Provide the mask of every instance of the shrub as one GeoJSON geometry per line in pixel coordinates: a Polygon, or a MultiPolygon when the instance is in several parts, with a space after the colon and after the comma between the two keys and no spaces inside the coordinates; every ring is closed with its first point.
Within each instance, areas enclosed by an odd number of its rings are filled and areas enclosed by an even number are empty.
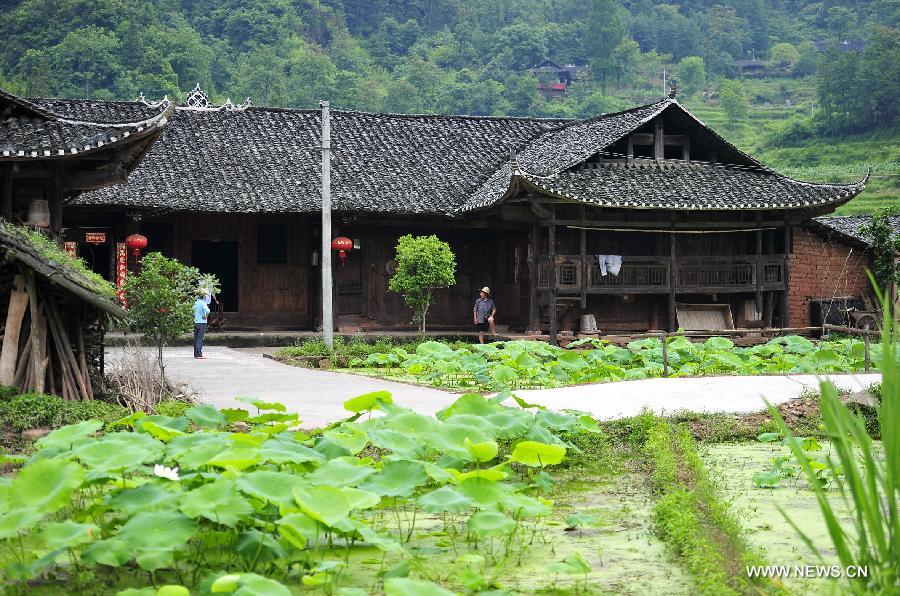
{"type": "Polygon", "coordinates": [[[91,419],[101,420],[105,424],[115,421],[129,414],[128,410],[116,404],[100,401],[76,401],[64,400],[60,397],[38,393],[26,393],[14,397],[6,401],[0,401],[0,418],[9,429],[18,432],[37,427],[54,428],[91,419]]]}
{"type": "Polygon", "coordinates": [[[426,325],[426,319],[434,291],[452,286],[455,282],[456,261],[449,244],[440,240],[437,236],[417,236],[407,235],[400,238],[396,248],[397,269],[389,283],[389,289],[402,294],[405,302],[414,311],[414,321],[418,323],[420,331],[424,334],[426,325]]]}
{"type": "Polygon", "coordinates": [[[168,416],[174,418],[178,418],[184,415],[186,411],[192,407],[192,404],[178,399],[164,399],[155,406],[155,412],[157,415],[168,416]]]}

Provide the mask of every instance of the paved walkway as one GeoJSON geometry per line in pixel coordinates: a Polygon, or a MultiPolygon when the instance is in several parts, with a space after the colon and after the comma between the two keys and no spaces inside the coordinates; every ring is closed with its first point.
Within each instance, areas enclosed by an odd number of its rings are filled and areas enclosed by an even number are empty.
{"type": "MultiPolygon", "coordinates": [[[[450,392],[368,377],[288,366],[262,357],[262,349],[236,349],[209,346],[205,348],[207,360],[194,360],[191,348],[166,348],[167,374],[173,382],[187,381],[200,395],[203,401],[221,407],[249,407],[235,400],[239,395],[284,403],[290,411],[299,412],[305,426],[316,428],[347,416],[342,406],[344,401],[357,395],[378,390],[391,391],[395,402],[424,414],[433,414],[453,401],[457,396],[450,392]]],[[[780,403],[799,396],[804,390],[817,388],[819,379],[812,375],[781,376],[719,377],[641,380],[516,392],[524,399],[556,410],[573,409],[589,412],[598,418],[609,419],[634,415],[646,407],[658,413],[685,410],[709,412],[752,412],[765,408],[764,398],[773,403],[780,403]]],[[[880,374],[862,375],[835,375],[830,378],[838,385],[858,391],[880,380],[880,374]]],[[[108,358],[114,359],[119,349],[110,347],[108,358]]]]}

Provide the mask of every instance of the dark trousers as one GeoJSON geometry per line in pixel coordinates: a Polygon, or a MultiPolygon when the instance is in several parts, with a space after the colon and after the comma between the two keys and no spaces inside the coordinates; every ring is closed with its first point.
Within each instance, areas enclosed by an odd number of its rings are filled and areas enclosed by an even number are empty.
{"type": "Polygon", "coordinates": [[[195,323],[194,340],[194,357],[198,357],[202,356],[203,341],[206,331],[207,327],[207,323],[195,323]]]}

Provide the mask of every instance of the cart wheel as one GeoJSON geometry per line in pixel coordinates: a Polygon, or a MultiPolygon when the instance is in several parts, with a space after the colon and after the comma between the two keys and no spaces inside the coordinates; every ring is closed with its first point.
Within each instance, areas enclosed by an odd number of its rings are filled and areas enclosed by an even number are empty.
{"type": "Polygon", "coordinates": [[[874,315],[868,314],[857,315],[855,323],[856,328],[863,329],[867,327],[871,330],[875,330],[877,327],[877,321],[874,315]]]}

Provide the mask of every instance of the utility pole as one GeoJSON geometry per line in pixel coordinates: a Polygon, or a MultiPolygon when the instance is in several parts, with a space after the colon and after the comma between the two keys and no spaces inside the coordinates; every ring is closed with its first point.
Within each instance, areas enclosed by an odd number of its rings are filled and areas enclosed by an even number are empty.
{"type": "Polygon", "coordinates": [[[322,162],[322,217],[321,228],[322,250],[321,266],[322,280],[322,321],[323,341],[328,349],[332,350],[333,344],[332,276],[331,257],[331,190],[330,186],[331,152],[330,116],[328,101],[320,101],[322,125],[321,140],[322,162]]]}
{"type": "Polygon", "coordinates": [[[666,86],[667,82],[667,76],[666,69],[664,66],[663,71],[662,79],[663,81],[663,93],[666,94],[668,93],[668,90],[666,86]]]}

